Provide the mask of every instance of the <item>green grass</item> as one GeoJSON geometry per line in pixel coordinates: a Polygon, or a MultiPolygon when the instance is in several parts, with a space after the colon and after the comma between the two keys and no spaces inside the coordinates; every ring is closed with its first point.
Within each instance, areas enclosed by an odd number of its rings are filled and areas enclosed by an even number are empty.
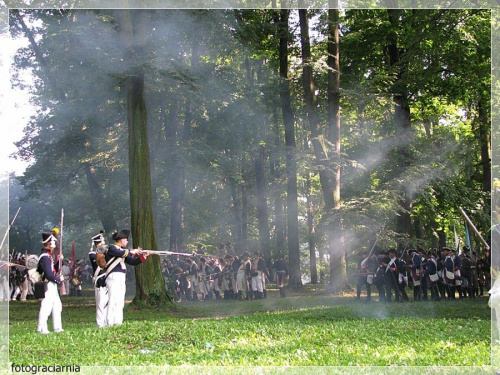
{"type": "Polygon", "coordinates": [[[60,334],[36,335],[39,301],[15,302],[10,304],[10,361],[17,364],[57,364],[86,366],[101,365],[134,365],[269,366],[490,366],[490,311],[485,297],[471,301],[399,303],[387,304],[356,302],[352,296],[331,296],[318,291],[304,289],[298,293],[291,293],[283,300],[271,292],[266,300],[189,302],[177,304],[175,311],[148,309],[137,310],[127,307],[125,311],[125,322],[122,326],[98,329],[95,324],[95,311],[91,291],[86,291],[84,297],[63,297],[63,325],[65,332],[60,334]]]}

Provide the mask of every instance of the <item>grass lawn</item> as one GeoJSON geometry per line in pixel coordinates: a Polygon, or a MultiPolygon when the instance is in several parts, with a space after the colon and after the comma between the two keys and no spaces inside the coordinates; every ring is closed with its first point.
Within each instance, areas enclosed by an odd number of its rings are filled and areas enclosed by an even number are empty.
{"type": "Polygon", "coordinates": [[[304,287],[297,293],[288,292],[287,298],[281,299],[276,291],[269,291],[267,299],[254,301],[210,301],[177,303],[175,311],[146,309],[138,310],[126,307],[124,325],[99,329],[95,326],[95,310],[92,289],[85,290],[83,297],[62,297],[64,334],[36,335],[39,301],[16,302],[10,303],[10,335],[9,340],[10,362],[17,364],[98,366],[148,365],[163,366],[362,366],[489,366],[491,361],[490,338],[490,313],[486,297],[449,302],[418,302],[383,304],[358,302],[351,296],[330,296],[319,290],[304,287]]]}

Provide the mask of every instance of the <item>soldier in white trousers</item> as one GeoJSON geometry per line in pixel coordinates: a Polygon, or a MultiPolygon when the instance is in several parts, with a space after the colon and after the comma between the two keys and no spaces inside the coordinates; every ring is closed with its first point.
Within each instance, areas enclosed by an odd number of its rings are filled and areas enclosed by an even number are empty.
{"type": "Polygon", "coordinates": [[[263,274],[259,267],[259,262],[260,256],[259,252],[254,252],[254,259],[251,264],[251,269],[250,273],[251,279],[251,288],[253,295],[253,299],[263,299],[263,287],[262,278],[263,274]]]}
{"type": "Polygon", "coordinates": [[[10,269],[7,263],[5,264],[4,264],[0,270],[0,302],[3,301],[7,301],[11,298],[10,297],[9,275],[10,269]]]}
{"type": "Polygon", "coordinates": [[[130,230],[124,230],[113,234],[112,239],[116,242],[110,245],[105,255],[105,259],[108,266],[106,281],[106,286],[108,290],[109,300],[106,314],[107,326],[120,325],[123,323],[123,312],[126,288],[126,268],[125,263],[132,265],[136,265],[146,261],[149,252],[141,252],[136,249],[130,250],[126,248],[128,244],[128,238],[130,234],[130,230]]]}
{"type": "MultiPolygon", "coordinates": [[[[108,289],[105,282],[105,270],[98,265],[97,259],[97,252],[104,248],[105,244],[104,236],[103,235],[104,231],[102,231],[97,235],[92,237],[92,242],[93,246],[89,252],[89,257],[93,272],[93,277],[96,305],[96,323],[99,328],[103,328],[107,326],[107,308],[109,301],[109,296],[108,289]]],[[[101,256],[105,256],[103,252],[101,256]]]]}
{"type": "Polygon", "coordinates": [[[238,269],[236,282],[238,293],[238,298],[239,300],[243,299],[243,290],[247,291],[246,292],[246,299],[249,300],[251,299],[250,296],[251,293],[249,283],[248,285],[248,280],[250,276],[251,264],[250,257],[249,253],[245,251],[242,255],[241,259],[242,261],[238,269]]]}
{"type": "Polygon", "coordinates": [[[66,259],[63,263],[62,270],[63,282],[64,284],[65,294],[61,294],[64,295],[69,295],[70,287],[70,281],[71,269],[67,260],[66,259]]]}
{"type": "MultiPolygon", "coordinates": [[[[38,327],[37,332],[41,334],[49,334],[48,325],[48,317],[52,314],[53,329],[55,333],[63,332],[61,315],[62,311],[62,304],[59,295],[58,286],[61,282],[61,278],[57,275],[59,262],[54,263],[54,259],[52,257],[52,252],[56,247],[56,239],[52,233],[42,233],[42,238],[43,248],[39,257],[38,268],[39,272],[43,273],[43,279],[46,281],[44,285],[45,289],[45,296],[41,300],[38,322],[38,327]]],[[[62,260],[62,254],[60,256],[62,260]]]]}

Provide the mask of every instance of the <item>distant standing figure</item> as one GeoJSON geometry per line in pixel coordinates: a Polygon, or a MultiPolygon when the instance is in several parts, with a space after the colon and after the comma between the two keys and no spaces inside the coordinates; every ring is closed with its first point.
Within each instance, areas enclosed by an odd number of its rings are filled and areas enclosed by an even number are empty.
{"type": "Polygon", "coordinates": [[[0,275],[0,302],[3,301],[7,301],[10,299],[9,278],[9,266],[7,263],[2,266],[2,269],[0,275]]]}
{"type": "Polygon", "coordinates": [[[105,242],[103,234],[103,230],[99,234],[92,237],[92,242],[93,246],[89,253],[89,257],[93,271],[93,280],[96,304],[96,322],[98,327],[102,328],[107,326],[106,314],[109,297],[108,290],[105,283],[105,269],[98,266],[97,259],[97,251],[101,246],[105,246],[105,242]]]}
{"type": "Polygon", "coordinates": [[[272,267],[273,269],[274,267],[277,277],[277,281],[280,293],[280,295],[282,298],[286,297],[285,288],[285,286],[284,286],[287,273],[288,273],[288,269],[287,264],[282,254],[278,254],[278,258],[274,263],[272,267]]]}
{"type": "Polygon", "coordinates": [[[71,270],[69,266],[69,262],[66,260],[64,260],[63,263],[62,270],[62,274],[64,279],[63,282],[65,285],[65,294],[60,294],[63,295],[69,295],[70,287],[70,278],[71,270]]]}

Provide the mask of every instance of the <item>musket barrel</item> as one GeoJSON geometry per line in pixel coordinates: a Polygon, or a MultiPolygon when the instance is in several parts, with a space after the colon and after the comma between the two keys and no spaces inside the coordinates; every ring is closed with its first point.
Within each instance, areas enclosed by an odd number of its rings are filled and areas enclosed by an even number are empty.
{"type": "Polygon", "coordinates": [[[361,262],[361,266],[364,266],[369,258],[370,258],[373,252],[378,241],[377,237],[367,257],[361,262]]]}
{"type": "Polygon", "coordinates": [[[149,250],[141,249],[141,251],[147,252],[153,255],[178,255],[183,256],[192,257],[193,255],[189,253],[183,253],[166,251],[156,250],[149,250]]]}

